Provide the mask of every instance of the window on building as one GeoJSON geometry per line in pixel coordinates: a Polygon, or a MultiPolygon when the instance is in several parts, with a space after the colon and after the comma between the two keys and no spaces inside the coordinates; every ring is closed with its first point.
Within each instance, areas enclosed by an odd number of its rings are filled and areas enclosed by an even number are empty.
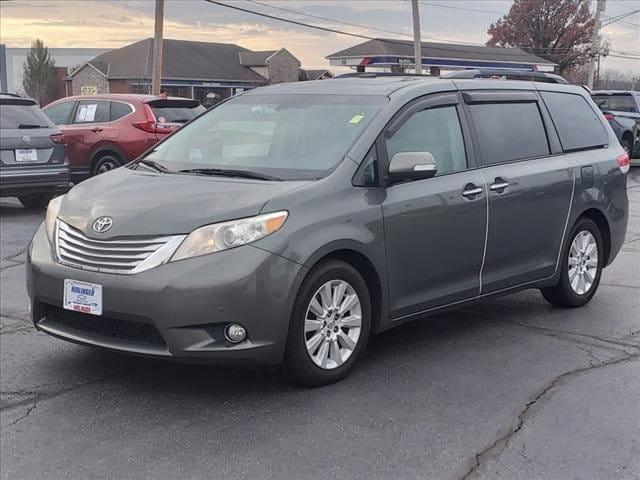
{"type": "Polygon", "coordinates": [[[93,123],[108,122],[110,118],[110,102],[98,100],[80,100],[75,114],[74,123],[93,123]]]}
{"type": "Polygon", "coordinates": [[[549,144],[540,111],[537,102],[510,102],[508,103],[486,103],[469,105],[471,114],[478,136],[479,148],[484,165],[488,165],[548,155],[550,154],[549,144]]]}
{"type": "Polygon", "coordinates": [[[466,158],[463,137],[457,111],[455,106],[447,106],[427,109],[417,112],[412,116],[386,141],[389,161],[397,152],[428,152],[432,154],[437,165],[437,175],[445,174],[463,170],[467,168],[466,158]]]}
{"type": "Polygon", "coordinates": [[[583,97],[579,95],[559,92],[540,92],[552,116],[563,150],[567,151],[601,147],[609,143],[609,138],[600,118],[583,97]]]}

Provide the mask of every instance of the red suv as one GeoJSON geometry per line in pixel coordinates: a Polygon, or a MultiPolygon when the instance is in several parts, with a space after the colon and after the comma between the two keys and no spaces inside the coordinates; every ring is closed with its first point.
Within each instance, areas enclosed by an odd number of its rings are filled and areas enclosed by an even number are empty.
{"type": "Polygon", "coordinates": [[[205,110],[197,100],[183,98],[133,94],[107,94],[103,95],[67,97],[52,103],[43,109],[45,113],[62,131],[67,148],[71,172],[72,180],[76,182],[88,177],[114,169],[134,159],[151,146],[205,110]]]}

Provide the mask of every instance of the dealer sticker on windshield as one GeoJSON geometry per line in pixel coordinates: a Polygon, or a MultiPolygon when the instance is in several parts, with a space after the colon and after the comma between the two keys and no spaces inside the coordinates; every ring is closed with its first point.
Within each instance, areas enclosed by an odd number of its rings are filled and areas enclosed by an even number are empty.
{"type": "Polygon", "coordinates": [[[65,279],[64,284],[64,298],[63,305],[65,309],[95,315],[102,315],[102,286],[98,284],[85,283],[69,279],[65,279]]]}

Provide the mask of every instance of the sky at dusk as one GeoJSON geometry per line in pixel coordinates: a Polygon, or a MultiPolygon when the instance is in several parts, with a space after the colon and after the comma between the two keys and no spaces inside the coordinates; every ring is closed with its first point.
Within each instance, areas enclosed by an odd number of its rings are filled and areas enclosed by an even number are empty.
{"type": "MultiPolygon", "coordinates": [[[[35,38],[41,38],[48,47],[71,47],[116,48],[153,35],[154,0],[10,0],[0,2],[0,42],[10,47],[28,47],[35,38]]],[[[326,55],[363,41],[355,38],[314,30],[256,16],[197,0],[167,0],[165,10],[165,38],[233,43],[255,50],[266,50],[285,47],[298,57],[306,68],[328,68],[326,55]]],[[[243,0],[227,1],[241,7],[318,25],[375,37],[411,38],[411,4],[406,0],[260,0],[279,7],[354,24],[366,25],[372,29],[340,24],[283,11],[243,0]]],[[[483,43],[488,39],[486,32],[490,24],[510,9],[511,0],[438,0],[421,3],[421,15],[423,40],[483,43]]],[[[635,14],[604,28],[603,33],[615,51],[640,54],[640,14],[635,14]]],[[[605,15],[611,17],[640,8],[640,0],[607,0],[605,15]]],[[[640,60],[606,57],[602,68],[615,68],[627,71],[640,71],[640,60]]]]}

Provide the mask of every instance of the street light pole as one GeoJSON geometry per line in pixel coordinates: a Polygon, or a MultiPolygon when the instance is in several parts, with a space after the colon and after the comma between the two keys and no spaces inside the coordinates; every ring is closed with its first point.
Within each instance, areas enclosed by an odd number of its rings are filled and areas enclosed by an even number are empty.
{"type": "Polygon", "coordinates": [[[161,92],[162,64],[163,34],[164,0],[156,0],[155,9],[155,23],[154,46],[153,66],[152,77],[152,88],[151,93],[158,96],[161,92]]]}
{"type": "Polygon", "coordinates": [[[420,74],[422,73],[422,62],[421,43],[420,30],[419,7],[418,0],[412,0],[412,11],[413,23],[414,43],[415,67],[415,73],[420,74]]]}
{"type": "Polygon", "coordinates": [[[596,66],[596,58],[600,56],[599,47],[599,31],[601,26],[601,22],[600,18],[605,6],[605,0],[597,0],[594,29],[593,28],[588,74],[588,84],[589,89],[593,89],[594,85],[594,77],[596,66]]]}

